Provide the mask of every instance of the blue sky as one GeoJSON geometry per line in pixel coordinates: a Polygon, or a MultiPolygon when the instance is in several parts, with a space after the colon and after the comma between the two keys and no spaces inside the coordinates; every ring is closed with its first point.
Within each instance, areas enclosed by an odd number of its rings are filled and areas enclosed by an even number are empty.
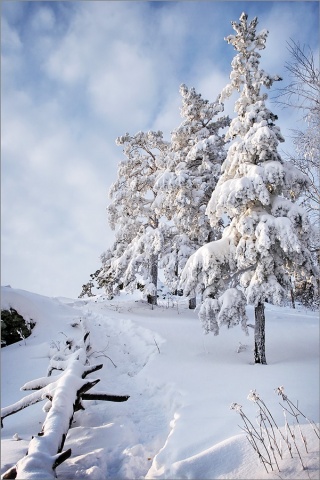
{"type": "MultiPolygon", "coordinates": [[[[234,50],[223,38],[233,33],[230,21],[238,19],[243,11],[259,19],[258,29],[269,29],[267,47],[262,53],[261,65],[268,73],[283,75],[285,84],[289,80],[283,66],[289,59],[286,42],[291,39],[311,47],[318,56],[319,2],[227,2],[204,1],[158,2],[121,1],[30,2],[1,1],[2,160],[1,164],[2,204],[1,284],[23,289],[50,296],[78,297],[82,285],[99,266],[99,256],[112,242],[114,236],[107,223],[108,191],[117,174],[117,166],[122,157],[121,149],[115,145],[115,138],[127,132],[133,134],[140,130],[162,130],[168,139],[171,131],[181,123],[179,87],[182,82],[194,88],[210,101],[214,100],[228,81],[234,50]]],[[[272,109],[279,117],[278,124],[287,140],[282,149],[290,149],[290,128],[299,128],[299,120],[295,112],[281,109],[273,104],[272,109]]],[[[233,101],[225,105],[227,113],[233,115],[233,101]]]]}

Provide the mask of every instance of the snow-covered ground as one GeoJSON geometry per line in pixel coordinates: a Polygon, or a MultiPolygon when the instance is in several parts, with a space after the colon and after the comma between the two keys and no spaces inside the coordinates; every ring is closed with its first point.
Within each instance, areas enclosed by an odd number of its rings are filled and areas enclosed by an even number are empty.
{"type": "MultiPolygon", "coordinates": [[[[2,407],[10,405],[29,393],[20,391],[20,387],[28,381],[46,375],[50,357],[59,349],[63,351],[66,337],[81,338],[80,329],[71,325],[84,318],[90,330],[90,342],[94,349],[89,361],[105,364],[103,369],[89,376],[102,379],[94,390],[130,395],[129,401],[122,403],[84,401],[86,410],[76,412],[64,448],[72,448],[72,456],[56,469],[59,478],[85,480],[157,478],[182,479],[319,479],[319,442],[311,427],[304,426],[309,453],[299,444],[307,470],[303,470],[295,451],[291,460],[287,451],[279,465],[281,471],[267,473],[240,428],[242,418],[229,406],[234,402],[241,404],[245,413],[254,423],[257,406],[246,398],[251,390],[256,389],[271,411],[279,426],[284,426],[284,416],[275,389],[283,385],[287,394],[308,418],[319,423],[319,335],[318,312],[266,305],[266,350],[268,366],[253,365],[253,330],[249,327],[249,337],[245,336],[240,326],[229,330],[223,328],[219,336],[204,335],[196,312],[188,310],[186,301],[180,297],[178,301],[159,299],[160,305],[153,309],[137,295],[123,295],[110,301],[101,296],[87,300],[45,297],[25,291],[2,287],[1,309],[13,307],[26,318],[31,318],[37,322],[31,336],[25,340],[2,349],[1,377],[2,407]]],[[[26,453],[31,437],[39,432],[46,415],[42,410],[43,403],[38,403],[4,419],[1,447],[1,474],[13,465],[26,453]]],[[[254,323],[252,308],[248,307],[249,322],[254,323]]]]}

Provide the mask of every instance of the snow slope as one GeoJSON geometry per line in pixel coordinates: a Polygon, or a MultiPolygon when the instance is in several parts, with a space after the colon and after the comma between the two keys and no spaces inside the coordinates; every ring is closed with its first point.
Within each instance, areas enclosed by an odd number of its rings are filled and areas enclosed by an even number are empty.
{"type": "MultiPolygon", "coordinates": [[[[302,470],[296,453],[292,461],[287,453],[280,465],[281,472],[266,473],[257,456],[239,427],[242,419],[229,407],[232,402],[240,403],[253,422],[258,408],[246,399],[251,389],[256,389],[271,410],[279,426],[284,426],[283,412],[274,389],[282,384],[291,401],[299,401],[299,408],[309,418],[319,423],[319,336],[318,313],[299,308],[266,306],[266,350],[268,366],[253,365],[253,330],[249,327],[249,337],[245,336],[240,326],[228,330],[223,328],[219,336],[203,335],[197,313],[187,309],[187,302],[179,297],[178,302],[165,299],[159,300],[160,305],[153,309],[138,296],[124,294],[110,301],[101,296],[87,300],[45,297],[25,291],[2,287],[1,309],[13,307],[21,314],[36,321],[36,326],[28,339],[2,349],[1,377],[2,407],[10,405],[25,395],[19,388],[26,382],[46,375],[49,359],[59,349],[63,351],[66,338],[80,339],[81,330],[73,325],[82,318],[90,328],[90,341],[94,349],[89,361],[104,363],[104,368],[90,376],[102,380],[93,390],[130,395],[129,401],[122,403],[84,401],[86,409],[76,413],[64,447],[72,449],[72,457],[57,468],[58,477],[68,480],[89,478],[94,480],[152,478],[187,479],[263,479],[268,478],[319,479],[319,442],[311,428],[306,425],[304,430],[308,440],[308,452],[303,457],[308,469],[302,470]],[[244,346],[238,354],[240,343],[244,346]]],[[[1,474],[25,454],[32,436],[40,430],[45,417],[41,402],[4,419],[1,447],[1,474]]],[[[249,319],[253,324],[253,310],[248,306],[249,319]]]]}

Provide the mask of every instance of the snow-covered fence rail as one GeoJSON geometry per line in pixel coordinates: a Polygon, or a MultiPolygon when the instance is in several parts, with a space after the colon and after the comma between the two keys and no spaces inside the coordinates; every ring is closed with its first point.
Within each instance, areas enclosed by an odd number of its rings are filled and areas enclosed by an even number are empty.
{"type": "Polygon", "coordinates": [[[98,383],[101,379],[87,379],[88,375],[102,368],[103,364],[88,365],[87,353],[89,349],[88,337],[90,332],[85,332],[82,347],[76,346],[76,350],[68,355],[56,355],[51,359],[47,375],[51,375],[53,369],[62,370],[60,375],[44,377],[26,383],[20,390],[37,390],[14,404],[1,409],[1,427],[4,418],[42,400],[47,399],[44,410],[48,412],[40,433],[31,440],[26,456],[19,460],[16,465],[2,475],[2,479],[35,479],[47,480],[56,478],[55,469],[71,455],[71,449],[63,450],[65,440],[75,412],[84,409],[82,400],[103,400],[119,402],[128,400],[129,396],[112,395],[98,392],[88,394],[88,391],[98,383]]]}

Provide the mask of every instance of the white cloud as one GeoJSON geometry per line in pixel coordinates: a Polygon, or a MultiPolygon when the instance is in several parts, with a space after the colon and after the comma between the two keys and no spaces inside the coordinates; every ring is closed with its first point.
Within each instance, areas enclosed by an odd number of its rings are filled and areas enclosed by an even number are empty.
{"type": "MultiPolygon", "coordinates": [[[[267,28],[269,32],[266,46],[266,50],[262,52],[262,64],[270,74],[274,74],[283,72],[285,63],[288,58],[287,42],[293,39],[303,44],[318,45],[318,40],[317,35],[312,35],[319,23],[319,10],[317,17],[312,8],[306,8],[306,2],[300,1],[292,3],[290,2],[274,2],[269,10],[265,12],[259,23],[260,28],[267,28]]],[[[314,4],[317,2],[310,2],[310,7],[314,4]]]]}
{"type": "Polygon", "coordinates": [[[36,30],[46,31],[54,28],[55,24],[56,21],[55,16],[53,9],[50,8],[41,4],[33,16],[31,22],[31,26],[36,30]]]}
{"type": "Polygon", "coordinates": [[[93,134],[79,138],[65,120],[63,114],[53,101],[41,105],[41,109],[25,94],[21,94],[13,99],[6,99],[3,133],[3,157],[6,161],[3,166],[2,193],[2,241],[4,281],[23,287],[24,282],[29,282],[31,273],[37,271],[34,280],[37,286],[30,289],[48,293],[45,289],[46,282],[41,283],[37,276],[45,265],[51,278],[52,293],[56,295],[70,291],[74,297],[78,295],[92,268],[97,268],[99,256],[113,235],[107,227],[105,208],[107,201],[107,170],[115,170],[106,159],[104,168],[98,168],[104,158],[112,155],[106,142],[95,138],[93,134]],[[74,262],[74,269],[65,270],[66,257],[70,263],[74,262]],[[50,261],[55,274],[49,271],[50,261]],[[25,272],[27,265],[29,274],[25,272]],[[60,274],[55,273],[60,269],[60,274]]]}
{"type": "Polygon", "coordinates": [[[150,58],[144,58],[140,53],[137,48],[121,42],[113,44],[112,55],[113,59],[100,71],[98,76],[92,75],[88,82],[88,90],[93,107],[96,113],[102,116],[104,120],[116,123],[119,129],[124,124],[123,119],[127,117],[127,124],[130,125],[134,124],[138,129],[140,125],[145,125],[152,110],[158,87],[154,68],[150,58]]]}
{"type": "Polygon", "coordinates": [[[229,77],[221,72],[217,71],[212,71],[210,74],[199,79],[199,83],[197,89],[201,94],[204,99],[208,99],[210,102],[215,101],[222,90],[229,81],[229,77]]]}
{"type": "Polygon", "coordinates": [[[22,46],[21,41],[18,34],[16,30],[9,25],[7,20],[5,19],[7,18],[1,18],[1,31],[2,29],[1,36],[2,48],[4,49],[8,49],[12,51],[20,50],[21,46],[22,46]]]}
{"type": "MultiPolygon", "coordinates": [[[[234,51],[222,38],[233,32],[229,21],[237,19],[243,8],[243,2],[158,2],[125,2],[4,2],[2,21],[2,83],[2,278],[4,283],[50,295],[79,295],[82,285],[99,265],[99,255],[112,243],[113,235],[107,223],[108,188],[116,178],[117,165],[122,156],[121,148],[115,146],[115,138],[127,131],[131,133],[146,129],[162,130],[168,140],[171,131],[181,123],[179,85],[183,83],[195,88],[205,98],[213,102],[227,80],[234,51]]],[[[245,6],[262,18],[259,26],[268,28],[270,32],[266,50],[262,52],[263,65],[269,73],[278,73],[287,57],[285,42],[291,35],[294,39],[308,40],[310,27],[300,21],[304,12],[305,21],[311,22],[312,8],[304,2],[296,2],[299,14],[283,2],[248,2],[245,6]]],[[[289,125],[292,119],[289,113],[281,112],[281,122],[289,125]]],[[[234,114],[231,103],[226,108],[228,114],[234,114]]]]}

